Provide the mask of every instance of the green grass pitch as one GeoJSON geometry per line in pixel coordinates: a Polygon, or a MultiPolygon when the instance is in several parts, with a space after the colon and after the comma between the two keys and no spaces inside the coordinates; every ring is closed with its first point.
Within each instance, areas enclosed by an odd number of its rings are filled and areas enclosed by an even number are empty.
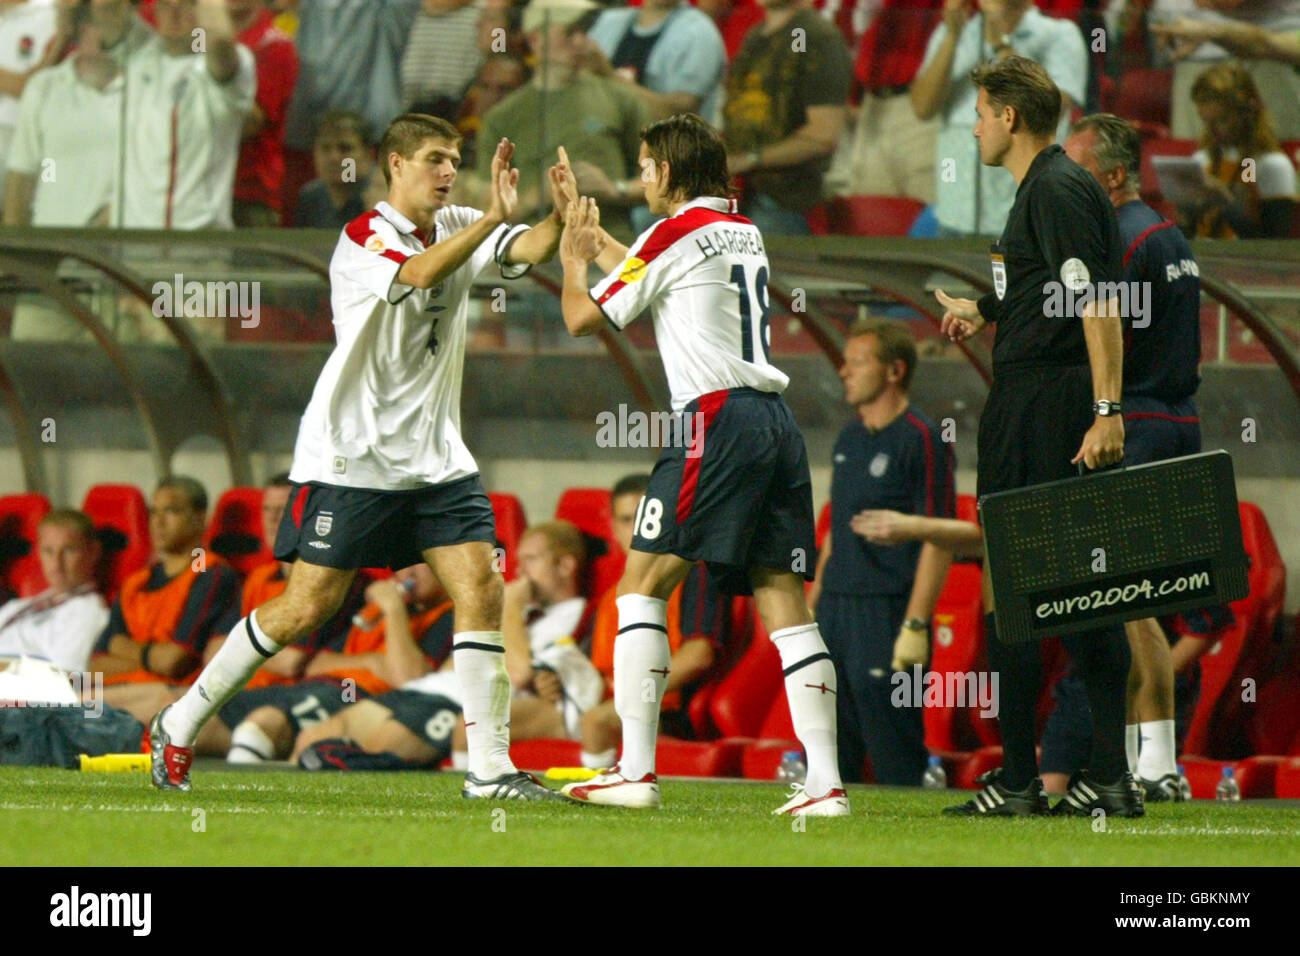
{"type": "Polygon", "coordinates": [[[801,833],[794,821],[769,815],[785,798],[779,785],[665,779],[661,784],[665,805],[658,812],[575,806],[461,800],[458,773],[337,774],[261,771],[194,771],[195,790],[188,794],[154,792],[143,774],[94,774],[54,769],[0,767],[0,844],[6,865],[113,866],[167,864],[192,866],[533,865],[873,865],[1232,866],[1300,864],[1300,801],[1272,801],[1222,805],[1207,801],[1150,807],[1144,820],[1109,819],[1100,833],[1089,819],[956,819],[939,816],[941,808],[969,796],[961,791],[934,792],[850,787],[854,815],[845,819],[808,819],[801,833]]]}

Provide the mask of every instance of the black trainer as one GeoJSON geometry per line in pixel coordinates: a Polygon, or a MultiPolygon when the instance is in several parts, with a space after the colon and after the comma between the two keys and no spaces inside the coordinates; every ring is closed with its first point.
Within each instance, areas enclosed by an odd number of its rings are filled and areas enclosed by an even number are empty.
{"type": "Polygon", "coordinates": [[[1191,798],[1184,788],[1183,779],[1177,773],[1164,775],[1156,780],[1151,780],[1144,778],[1136,778],[1143,792],[1144,802],[1183,802],[1191,798]]]}
{"type": "Polygon", "coordinates": [[[1110,815],[1135,818],[1144,816],[1144,808],[1141,788],[1127,770],[1116,782],[1110,785],[1101,785],[1085,771],[1080,770],[1072,774],[1066,794],[1052,809],[1052,815],[1090,816],[1099,809],[1110,815]]]}
{"type": "Polygon", "coordinates": [[[1041,779],[1035,777],[1024,790],[1016,791],[1004,787],[1001,782],[1002,768],[997,768],[978,777],[977,782],[985,784],[982,790],[977,791],[972,799],[962,804],[945,808],[942,814],[949,815],[980,816],[1018,816],[1047,815],[1049,811],[1048,801],[1042,787],[1041,779]]]}
{"type": "Polygon", "coordinates": [[[483,780],[470,773],[466,774],[462,791],[462,798],[471,799],[545,801],[574,802],[560,792],[546,787],[529,774],[521,771],[517,771],[487,780],[483,780]]]}

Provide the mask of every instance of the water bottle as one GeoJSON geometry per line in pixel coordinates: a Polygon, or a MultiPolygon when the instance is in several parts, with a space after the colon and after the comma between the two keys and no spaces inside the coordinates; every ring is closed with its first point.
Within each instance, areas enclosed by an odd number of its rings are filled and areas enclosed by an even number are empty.
{"type": "Polygon", "coordinates": [[[1181,797],[1183,801],[1190,801],[1192,798],[1192,791],[1190,782],[1185,773],[1184,765],[1177,765],[1178,778],[1178,784],[1181,797]]]}
{"type": "MultiPolygon", "coordinates": [[[[383,612],[376,607],[367,606],[353,615],[352,624],[363,631],[372,631],[383,618],[383,612]]],[[[412,604],[415,582],[413,578],[408,578],[398,583],[398,587],[401,592],[405,602],[408,607],[412,604]]]]}
{"type": "Polygon", "coordinates": [[[784,752],[776,773],[776,779],[784,784],[803,783],[806,776],[807,768],[801,750],[789,750],[784,752]]]}
{"type": "Polygon", "coordinates": [[[1216,800],[1229,802],[1239,801],[1241,797],[1239,785],[1235,779],[1232,766],[1223,766],[1222,777],[1217,787],[1215,795],[1216,800]]]}
{"type": "Polygon", "coordinates": [[[923,775],[921,785],[923,789],[946,789],[947,785],[946,773],[943,767],[941,758],[937,755],[931,755],[928,760],[928,765],[923,775]]]}

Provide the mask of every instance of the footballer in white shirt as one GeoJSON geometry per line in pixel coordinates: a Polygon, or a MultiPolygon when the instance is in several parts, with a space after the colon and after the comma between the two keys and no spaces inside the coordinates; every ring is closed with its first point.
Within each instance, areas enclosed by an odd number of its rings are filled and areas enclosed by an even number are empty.
{"type": "Polygon", "coordinates": [[[558,247],[566,204],[577,193],[567,161],[550,170],[555,211],[533,228],[508,224],[517,204],[518,170],[511,168],[513,145],[503,138],[493,157],[489,204],[486,212],[446,205],[460,164],[460,134],[444,119],[408,113],[392,121],[379,146],[389,197],[343,229],[330,268],[336,347],[321,373],[300,426],[290,477],[295,484],[273,549],[278,560],[294,561],[285,592],[234,625],[225,643],[182,699],[159,713],[150,725],[155,787],[188,790],[192,745],[200,728],[273,653],[313,630],[335,613],[359,567],[401,568],[426,560],[455,604],[453,652],[467,730],[469,767],[462,796],[489,799],[566,800],[514,767],[509,756],[509,687],[501,628],[503,578],[494,566],[495,522],[475,461],[461,438],[459,409],[469,289],[474,277],[494,262],[505,279],[520,276],[530,265],[551,260],[558,247]]]}
{"type": "Polygon", "coordinates": [[[670,386],[673,411],[684,416],[679,438],[662,451],[638,510],[632,547],[617,593],[619,631],[614,652],[615,707],[623,726],[623,750],[617,766],[589,782],[565,786],[565,794],[587,802],[645,809],[661,804],[654,761],[660,705],[671,665],[666,623],[667,599],[697,561],[705,561],[723,590],[754,595],[758,614],[780,653],[795,730],[808,755],[808,778],[776,813],[840,817],[850,812],[836,753],[836,678],[833,664],[805,601],[803,579],[811,580],[816,565],[810,474],[803,438],[781,396],[789,379],[769,362],[767,281],[770,270],[759,230],[736,213],[729,192],[725,146],[716,131],[694,114],[678,114],[643,129],[639,160],[648,206],[661,219],[625,249],[600,228],[596,203],[585,197],[568,203],[560,252],[564,267],[562,307],[565,324],[573,335],[591,334],[607,321],[620,330],[649,308],[670,386]],[[607,275],[590,290],[588,268],[593,260],[607,275]]]}

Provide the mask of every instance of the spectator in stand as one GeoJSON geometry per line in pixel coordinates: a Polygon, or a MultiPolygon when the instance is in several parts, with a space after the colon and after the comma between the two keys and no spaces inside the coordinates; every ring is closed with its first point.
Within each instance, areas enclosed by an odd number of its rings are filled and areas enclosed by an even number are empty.
{"type": "Polygon", "coordinates": [[[244,227],[281,225],[280,212],[283,204],[281,189],[284,176],[284,123],[288,105],[298,75],[298,56],[292,39],[274,27],[274,16],[261,0],[230,0],[231,17],[240,43],[253,51],[256,68],[256,95],[252,110],[244,120],[242,145],[235,180],[233,218],[236,225],[244,227]]]}
{"type": "Polygon", "coordinates": [[[217,629],[239,597],[239,578],[231,568],[203,547],[208,501],[206,490],[193,478],[174,476],[163,479],[153,493],[150,510],[150,534],[156,550],[155,561],[127,577],[96,646],[91,665],[106,676],[105,702],[129,711],[139,720],[148,720],[167,683],[183,684],[197,673],[207,642],[219,633],[217,629]]]}
{"type": "Polygon", "coordinates": [[[20,100],[16,130],[10,148],[4,194],[4,225],[81,227],[107,224],[112,193],[113,174],[118,153],[121,84],[113,81],[121,74],[118,62],[101,50],[101,35],[74,0],[61,0],[58,9],[58,34],[52,46],[76,47],[75,53],[57,65],[37,72],[25,86],[20,100]]]}
{"type": "Polygon", "coordinates": [[[423,0],[414,20],[400,63],[403,111],[429,113],[451,119],[484,58],[484,53],[479,44],[478,25],[483,13],[483,0],[423,0]]]}
{"type": "Polygon", "coordinates": [[[860,91],[850,148],[840,154],[848,158],[847,169],[836,171],[835,179],[844,181],[844,195],[908,196],[932,205],[935,198],[935,162],[939,124],[938,116],[920,120],[910,104],[910,88],[925,55],[927,40],[939,18],[943,0],[885,0],[858,44],[853,76],[860,91]]]}
{"type": "Polygon", "coordinates": [[[721,35],[710,18],[682,0],[644,0],[640,6],[605,9],[587,33],[588,49],[584,62],[587,68],[598,75],[626,82],[641,97],[654,120],[685,112],[693,112],[716,124],[719,95],[727,56],[721,35]]]}
{"type": "Polygon", "coordinates": [[[1071,109],[1083,103],[1087,78],[1087,53],[1078,27],[1072,22],[1043,16],[1029,0],[978,0],[978,12],[968,0],[944,0],[941,22],[930,37],[924,59],[910,90],[911,104],[920,120],[941,116],[936,155],[936,212],[940,237],[1001,234],[1016,194],[1016,179],[1001,169],[982,167],[974,131],[977,90],[969,75],[977,64],[1016,55],[1035,60],[1043,66],[1062,94],[1062,111],[1056,138],[1061,142],[1068,131],[1071,109]]]}
{"type": "MultiPolygon", "coordinates": [[[[693,690],[724,673],[732,659],[731,604],[712,584],[702,563],[675,589],[668,602],[667,617],[670,653],[670,670],[661,709],[661,728],[670,735],[686,738],[693,737],[687,709],[693,690]]],[[[605,700],[585,714],[581,723],[582,765],[596,770],[614,766],[623,728],[612,697],[615,642],[618,629],[617,588],[611,586],[600,599],[594,618],[591,660],[610,690],[605,700]]],[[[638,508],[649,483],[649,474],[632,474],[621,479],[612,490],[611,507],[614,536],[624,554],[630,550],[638,508]]]]}
{"type": "Polygon", "coordinates": [[[452,604],[431,569],[423,563],[400,570],[393,577],[372,581],[365,589],[366,605],[342,621],[350,624],[331,644],[318,650],[304,669],[304,680],[291,684],[242,690],[219,711],[219,717],[209,722],[201,738],[203,751],[225,753],[232,763],[249,763],[288,757],[298,735],[324,722],[354,702],[386,693],[441,666],[450,656],[453,627],[452,604]],[[220,731],[229,728],[227,753],[220,731]]]}
{"type": "Polygon", "coordinates": [[[0,655],[26,655],[45,659],[65,671],[78,673],[86,671],[92,647],[108,622],[109,613],[103,598],[96,590],[95,576],[102,549],[93,524],[85,514],[72,510],[56,510],[48,513],[38,524],[36,546],[47,588],[33,597],[6,601],[0,608],[0,655]]]}
{"type": "Polygon", "coordinates": [[[317,178],[304,185],[295,208],[293,226],[300,227],[341,229],[366,211],[365,189],[375,165],[374,152],[364,119],[355,112],[336,110],[325,115],[320,124],[313,149],[313,159],[317,178]]]}
{"type": "Polygon", "coordinates": [[[730,173],[744,177],[745,187],[741,210],[766,235],[807,235],[809,230],[805,214],[822,200],[822,180],[843,133],[851,75],[851,61],[842,37],[835,27],[809,7],[807,0],[763,0],[765,19],[751,30],[733,62],[727,81],[723,126],[730,173]]]}
{"type": "Polygon", "coordinates": [[[56,12],[54,0],[6,0],[0,7],[0,168],[4,167],[18,117],[20,97],[29,78],[43,63],[44,55],[56,32],[56,12]]]}
{"type": "Polygon", "coordinates": [[[469,88],[456,119],[457,128],[464,138],[461,143],[462,167],[472,170],[477,164],[476,145],[484,114],[508,95],[521,87],[529,77],[522,57],[512,52],[491,53],[484,61],[469,88]]]}
{"type": "Polygon", "coordinates": [[[421,0],[296,0],[299,27],[295,39],[301,65],[285,125],[286,189],[286,210],[293,205],[304,182],[311,178],[311,152],[318,120],[332,110],[348,110],[361,114],[371,130],[385,130],[393,118],[402,113],[400,70],[401,55],[421,0]]]}
{"type": "Polygon", "coordinates": [[[1251,76],[1257,88],[1268,93],[1268,106],[1273,113],[1278,135],[1284,140],[1300,138],[1300,74],[1282,57],[1270,57],[1236,46],[1239,40],[1248,38],[1248,43],[1262,35],[1296,35],[1300,30],[1300,0],[1196,0],[1195,5],[1173,2],[1158,3],[1166,10],[1165,19],[1173,19],[1176,14],[1180,24],[1194,23],[1187,41],[1176,47],[1171,90],[1171,135],[1177,138],[1191,139],[1201,137],[1202,125],[1191,94],[1196,78],[1210,65],[1235,55],[1249,57],[1241,65],[1251,76]]]}
{"type": "MultiPolygon", "coordinates": [[[[581,57],[586,45],[581,19],[595,7],[589,0],[532,0],[524,14],[524,32],[538,60],[531,81],[508,96],[484,115],[481,136],[484,143],[495,143],[506,136],[515,143],[514,161],[520,172],[518,218],[526,219],[550,204],[545,170],[553,163],[560,145],[571,155],[579,192],[601,202],[603,226],[630,238],[629,222],[617,212],[644,203],[637,163],[640,129],[650,121],[648,108],[627,84],[600,77],[580,69],[581,57]]],[[[488,183],[493,151],[480,151],[475,177],[457,180],[466,190],[466,203],[473,205],[472,192],[488,183]]]]}
{"type": "Polygon", "coordinates": [[[1272,118],[1247,70],[1235,63],[1218,63],[1200,75],[1193,86],[1192,97],[1203,124],[1200,149],[1193,155],[1206,169],[1203,199],[1179,209],[1179,225],[1187,235],[1210,238],[1289,238],[1297,194],[1296,168],[1280,147],[1272,118]]]}
{"type": "Polygon", "coordinates": [[[122,206],[113,217],[115,222],[130,228],[180,229],[231,228],[231,204],[243,122],[252,109],[257,80],[253,53],[237,42],[227,0],[156,0],[157,34],[128,60],[124,181],[121,188],[122,206]]]}
{"type": "Polygon", "coordinates": [[[697,0],[697,8],[712,17],[723,39],[728,62],[733,61],[750,29],[763,20],[764,10],[757,0],[697,0]]]}
{"type": "Polygon", "coordinates": [[[1273,60],[1300,67],[1300,31],[1270,31],[1252,24],[1232,21],[1217,22],[1180,17],[1176,22],[1151,25],[1151,31],[1173,48],[1172,53],[1177,60],[1187,57],[1204,43],[1215,43],[1239,58],[1273,60]]]}

